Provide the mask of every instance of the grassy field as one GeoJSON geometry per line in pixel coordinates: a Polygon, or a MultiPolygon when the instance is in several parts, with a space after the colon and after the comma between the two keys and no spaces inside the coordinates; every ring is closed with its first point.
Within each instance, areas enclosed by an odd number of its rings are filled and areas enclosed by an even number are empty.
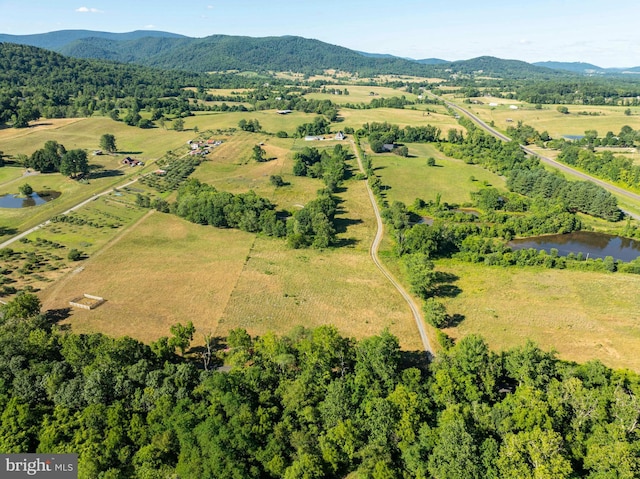
{"type": "Polygon", "coordinates": [[[367,104],[375,99],[397,97],[405,96],[409,100],[416,100],[418,96],[405,91],[387,87],[358,85],[325,85],[327,93],[310,93],[304,96],[309,99],[324,100],[329,100],[338,105],[348,103],[363,103],[367,104]],[[350,94],[333,94],[335,90],[344,91],[346,88],[350,94]]]}
{"type": "MultiPolygon", "coordinates": [[[[236,327],[243,327],[257,335],[270,330],[286,331],[299,324],[311,327],[329,323],[334,324],[345,334],[359,338],[379,333],[385,327],[398,336],[403,348],[413,350],[421,349],[421,344],[417,329],[406,304],[375,267],[367,254],[375,232],[375,224],[364,182],[350,179],[338,196],[341,201],[337,217],[338,239],[345,245],[340,249],[323,251],[309,250],[289,250],[282,243],[258,237],[221,320],[219,333],[223,334],[236,327]]],[[[350,160],[350,167],[355,169],[354,160],[350,160]]],[[[319,182],[311,180],[315,183],[315,190],[320,186],[319,182]]]]}
{"type": "Polygon", "coordinates": [[[4,279],[10,280],[10,285],[18,289],[29,286],[36,291],[45,287],[70,271],[83,266],[83,261],[78,262],[68,260],[69,250],[74,249],[81,251],[84,257],[91,256],[99,251],[115,237],[140,218],[147,211],[135,206],[135,192],[121,190],[95,199],[80,210],[69,215],[74,221],[69,223],[53,222],[34,232],[19,241],[12,244],[10,248],[16,253],[5,262],[10,272],[3,273],[4,279]],[[41,256],[32,267],[26,268],[27,263],[33,263],[34,254],[41,256]]]}
{"type": "Polygon", "coordinates": [[[103,332],[117,337],[127,335],[147,342],[169,334],[169,327],[177,322],[193,321],[199,334],[212,333],[233,289],[254,240],[254,235],[234,230],[222,230],[191,224],[171,215],[156,213],[145,217],[84,263],[82,271],[70,274],[40,294],[45,309],[67,308],[69,300],[84,293],[102,296],[108,301],[93,311],[74,310],[65,322],[71,324],[75,332],[103,332]]]}
{"type": "MultiPolygon", "coordinates": [[[[24,154],[30,155],[36,150],[43,147],[44,143],[49,140],[55,140],[64,145],[67,150],[79,148],[90,151],[99,149],[100,137],[105,133],[109,133],[115,136],[119,154],[135,156],[144,160],[150,160],[161,156],[178,145],[184,144],[195,135],[192,131],[179,132],[160,128],[144,129],[128,126],[122,122],[117,122],[105,117],[92,117],[84,119],[41,120],[35,126],[24,130],[6,129],[0,131],[0,136],[4,153],[10,155],[24,154]]],[[[168,128],[171,122],[167,122],[168,128]]]]}
{"type": "Polygon", "coordinates": [[[565,135],[582,135],[587,130],[596,130],[601,137],[611,130],[616,135],[626,124],[635,130],[640,129],[640,108],[632,109],[632,116],[623,114],[627,107],[615,106],[567,105],[570,114],[563,114],[557,111],[557,105],[542,105],[542,109],[536,109],[534,105],[515,101],[499,104],[496,108],[487,104],[498,100],[483,99],[484,105],[461,105],[474,113],[486,122],[493,122],[497,128],[504,131],[510,125],[515,126],[519,120],[541,132],[546,130],[552,138],[560,138],[565,135]],[[510,105],[518,106],[517,110],[509,109],[510,105]]]}
{"type": "Polygon", "coordinates": [[[483,184],[489,184],[500,189],[504,189],[506,180],[478,166],[467,164],[460,160],[451,159],[446,157],[433,146],[424,144],[408,144],[411,157],[405,158],[392,154],[375,154],[372,159],[376,174],[381,177],[382,184],[390,187],[385,193],[389,201],[402,201],[409,206],[417,197],[426,200],[435,200],[437,193],[441,195],[443,201],[460,204],[471,201],[470,192],[479,190],[483,184]],[[431,167],[427,166],[427,157],[435,157],[437,166],[431,167]],[[476,178],[473,182],[470,177],[476,178]]]}
{"type": "MultiPolygon", "coordinates": [[[[432,125],[438,127],[445,136],[447,131],[452,128],[460,130],[462,128],[452,116],[442,113],[434,113],[426,112],[422,110],[402,109],[379,108],[370,110],[344,109],[340,109],[340,116],[344,120],[338,124],[340,129],[347,127],[351,127],[355,129],[361,128],[363,124],[375,122],[386,122],[399,125],[399,127],[432,125]]],[[[430,108],[434,106],[429,105],[430,108]]]]}
{"type": "Polygon", "coordinates": [[[378,333],[386,327],[399,336],[403,347],[414,350],[420,348],[419,337],[411,316],[403,300],[375,268],[368,257],[368,247],[375,228],[366,200],[364,182],[351,180],[352,185],[344,192],[339,217],[340,237],[348,246],[334,251],[289,250],[282,240],[258,237],[242,232],[189,224],[173,216],[156,213],[146,217],[135,226],[123,233],[83,264],[84,269],[52,285],[40,294],[46,309],[66,308],[71,298],[85,292],[105,297],[107,302],[93,311],[74,310],[66,321],[78,332],[101,331],[115,336],[128,335],[148,342],[167,334],[170,324],[192,320],[200,333],[224,334],[233,327],[245,327],[254,335],[270,330],[284,332],[297,325],[313,326],[334,323],[344,334],[360,337],[378,333]]]}
{"type": "Polygon", "coordinates": [[[215,130],[220,129],[224,130],[233,128],[237,130],[239,121],[243,119],[247,120],[257,119],[262,127],[263,130],[271,133],[275,133],[281,131],[286,131],[289,135],[293,135],[298,125],[313,121],[318,115],[295,111],[286,115],[277,114],[276,110],[265,110],[263,111],[239,112],[197,112],[195,116],[185,118],[185,128],[190,129],[197,125],[200,131],[208,129],[215,130]]]}
{"type": "Polygon", "coordinates": [[[491,347],[501,349],[522,345],[528,337],[545,349],[556,349],[561,358],[581,362],[597,358],[613,368],[627,368],[640,371],[640,313],[637,293],[640,287],[640,276],[559,270],[548,270],[490,267],[450,261],[438,261],[439,268],[458,276],[456,284],[462,291],[458,297],[444,300],[449,314],[463,314],[464,319],[457,327],[444,330],[456,339],[471,334],[479,334],[485,337],[491,347]]]}

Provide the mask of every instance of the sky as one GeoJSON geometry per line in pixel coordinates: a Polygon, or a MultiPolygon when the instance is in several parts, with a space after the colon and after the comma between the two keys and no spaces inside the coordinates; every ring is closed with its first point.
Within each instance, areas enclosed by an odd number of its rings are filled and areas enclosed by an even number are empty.
{"type": "Polygon", "coordinates": [[[238,35],[255,37],[293,35],[316,39],[356,50],[414,58],[439,58],[452,61],[487,55],[530,62],[546,61],[585,62],[604,67],[640,67],[640,28],[636,25],[640,12],[640,0],[619,0],[613,3],[600,0],[422,0],[170,0],[32,0],[8,1],[0,0],[0,33],[19,35],[41,33],[66,29],[82,29],[115,32],[127,32],[147,29],[177,33],[192,37],[204,37],[215,34],[238,35]]]}

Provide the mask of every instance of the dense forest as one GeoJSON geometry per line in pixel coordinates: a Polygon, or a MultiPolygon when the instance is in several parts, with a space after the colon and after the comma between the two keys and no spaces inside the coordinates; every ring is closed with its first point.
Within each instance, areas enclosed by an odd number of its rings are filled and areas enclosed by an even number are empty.
{"type": "Polygon", "coordinates": [[[446,479],[501,478],[635,478],[640,474],[640,376],[629,371],[613,371],[595,360],[582,365],[566,362],[530,343],[495,354],[479,336],[469,336],[428,362],[422,355],[400,351],[397,339],[387,332],[359,341],[342,337],[334,327],[326,326],[311,330],[300,326],[284,336],[251,337],[243,330],[232,330],[227,338],[205,338],[207,347],[190,351],[189,343],[195,332],[190,325],[172,327],[171,334],[148,346],[129,338],[114,339],[98,334],[76,335],[55,327],[56,311],[40,315],[37,297],[25,293],[3,307],[0,328],[0,450],[8,453],[34,451],[79,453],[79,478],[164,478],[168,477],[231,478],[341,478],[352,472],[363,478],[423,478],[446,479]],[[229,369],[216,371],[223,360],[229,369]]]}
{"type": "Polygon", "coordinates": [[[147,108],[154,111],[157,118],[162,115],[185,116],[190,114],[189,99],[196,97],[197,92],[184,87],[197,87],[202,91],[206,88],[226,87],[230,88],[258,86],[264,84],[264,79],[257,77],[251,79],[230,75],[206,75],[169,70],[160,71],[152,68],[101,61],[68,58],[56,53],[34,47],[4,43],[0,43],[0,124],[8,123],[18,127],[27,126],[28,122],[43,117],[51,118],[89,116],[95,113],[108,114],[117,120],[119,107],[137,111],[147,108]]]}

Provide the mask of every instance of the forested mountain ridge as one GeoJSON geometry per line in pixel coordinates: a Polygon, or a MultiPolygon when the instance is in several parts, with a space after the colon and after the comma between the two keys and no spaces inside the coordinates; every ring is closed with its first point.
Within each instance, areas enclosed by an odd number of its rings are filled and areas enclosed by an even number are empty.
{"type": "Polygon", "coordinates": [[[134,63],[166,69],[180,69],[196,72],[204,72],[234,70],[253,71],[292,71],[311,74],[333,69],[357,73],[366,76],[382,74],[404,74],[420,76],[441,76],[446,78],[455,73],[472,74],[480,70],[486,75],[514,78],[546,78],[568,75],[568,73],[535,66],[527,63],[488,57],[453,62],[437,59],[414,60],[387,55],[366,53],[312,39],[295,36],[261,37],[214,35],[202,38],[194,38],[165,33],[139,31],[123,34],[72,30],[25,36],[0,35],[0,40],[42,46],[73,57],[101,59],[134,63]]]}
{"type": "Polygon", "coordinates": [[[182,35],[167,32],[148,30],[140,30],[124,33],[118,33],[84,30],[62,30],[47,33],[24,35],[0,34],[0,42],[14,43],[33,46],[41,48],[56,50],[60,49],[76,41],[87,38],[97,38],[120,41],[129,41],[137,39],[149,37],[168,38],[188,38],[182,35]]]}

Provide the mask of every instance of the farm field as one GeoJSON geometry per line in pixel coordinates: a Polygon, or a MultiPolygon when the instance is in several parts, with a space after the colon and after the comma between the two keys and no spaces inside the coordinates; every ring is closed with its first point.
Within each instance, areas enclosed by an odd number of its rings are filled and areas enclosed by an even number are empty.
{"type": "Polygon", "coordinates": [[[11,245],[10,249],[15,253],[3,259],[4,266],[8,269],[3,272],[2,279],[12,287],[20,289],[27,286],[37,291],[46,287],[74,269],[83,267],[85,261],[72,261],[67,258],[72,249],[78,250],[84,258],[91,256],[99,251],[141,217],[147,211],[135,205],[135,192],[121,190],[97,198],[79,210],[64,217],[66,222],[52,222],[11,245]]]}
{"type": "Polygon", "coordinates": [[[438,262],[438,268],[460,277],[456,284],[462,291],[459,296],[443,300],[450,314],[462,314],[465,318],[458,326],[444,330],[453,337],[460,338],[470,334],[481,334],[492,348],[501,349],[522,345],[529,337],[545,350],[556,349],[562,359],[582,362],[597,358],[610,367],[640,370],[640,358],[637,353],[640,348],[640,312],[638,308],[638,291],[640,287],[640,277],[636,275],[599,273],[562,270],[550,270],[489,267],[447,260],[438,262]]]}
{"type": "MultiPolygon", "coordinates": [[[[371,262],[368,252],[376,227],[364,182],[350,178],[338,194],[341,201],[336,219],[338,239],[344,246],[338,249],[322,251],[312,250],[289,250],[284,243],[258,237],[256,242],[220,322],[220,335],[235,327],[243,327],[255,334],[262,334],[268,331],[286,331],[300,324],[311,327],[329,323],[335,324],[344,334],[360,338],[376,334],[386,327],[399,337],[403,349],[417,350],[422,347],[416,326],[405,302],[371,262]]],[[[307,195],[319,188],[318,180],[295,177],[292,188],[302,181],[307,184],[307,195]]],[[[352,170],[357,169],[354,158],[347,163],[352,170]]],[[[286,187],[276,189],[279,195],[286,187]]]]}
{"type": "MultiPolygon", "coordinates": [[[[439,128],[444,136],[450,128],[461,130],[462,128],[454,118],[449,115],[444,113],[444,109],[438,106],[428,105],[428,108],[435,109],[438,113],[432,113],[422,110],[382,108],[370,109],[371,110],[350,109],[342,108],[339,113],[343,120],[339,125],[339,128],[351,127],[357,130],[362,128],[363,124],[372,122],[396,124],[401,127],[410,126],[419,126],[432,125],[439,128]]],[[[426,106],[420,105],[421,109],[426,106]]]]}
{"type": "Polygon", "coordinates": [[[489,184],[499,189],[505,189],[505,179],[476,165],[469,165],[460,160],[448,158],[431,145],[425,144],[408,144],[411,157],[405,158],[392,154],[375,154],[372,159],[376,174],[381,177],[382,184],[389,187],[385,192],[389,202],[401,201],[410,206],[417,197],[426,201],[437,199],[435,195],[440,194],[442,201],[460,204],[471,201],[470,192],[479,190],[483,184],[489,184]],[[427,166],[427,157],[435,157],[437,166],[431,167],[427,166]],[[471,176],[475,178],[472,182],[471,176]]]}
{"type": "Polygon", "coordinates": [[[629,116],[623,114],[627,107],[620,106],[568,105],[569,113],[563,114],[557,111],[557,105],[542,105],[542,110],[535,109],[534,105],[513,101],[494,107],[488,106],[489,100],[482,98],[484,105],[476,105],[460,104],[471,111],[484,121],[489,122],[494,121],[495,127],[504,132],[508,126],[515,126],[519,120],[541,132],[546,130],[552,138],[560,138],[565,135],[582,135],[587,130],[596,130],[601,137],[609,131],[617,134],[625,124],[636,130],[640,128],[640,108],[631,108],[633,114],[629,116]],[[509,104],[518,106],[517,110],[510,109],[509,104]]]}
{"type": "Polygon", "coordinates": [[[68,308],[69,300],[84,293],[105,297],[106,303],[92,311],[72,310],[70,317],[63,322],[70,324],[75,332],[101,332],[118,337],[126,335],[148,342],[169,334],[170,325],[180,322],[192,321],[200,334],[215,332],[218,319],[231,292],[254,240],[254,235],[234,230],[221,230],[189,223],[172,215],[154,213],[147,216],[115,241],[83,263],[83,270],[69,275],[59,282],[44,290],[40,295],[45,309],[68,308]]]}
{"type": "Polygon", "coordinates": [[[265,132],[275,133],[281,131],[286,131],[290,136],[294,134],[297,126],[304,123],[311,122],[320,115],[294,111],[286,115],[277,114],[276,110],[261,110],[263,111],[240,112],[195,112],[195,115],[185,118],[185,129],[192,129],[197,125],[200,131],[209,130],[219,130],[238,129],[238,122],[243,119],[247,120],[257,119],[265,132]]]}
{"type": "Polygon", "coordinates": [[[387,87],[360,85],[325,85],[326,93],[310,93],[305,95],[305,98],[319,100],[329,100],[338,105],[349,103],[363,103],[368,104],[375,99],[397,97],[405,96],[407,100],[417,100],[417,95],[401,90],[387,87]],[[343,92],[346,88],[350,94],[333,94],[334,90],[343,92]]]}
{"type": "Polygon", "coordinates": [[[420,349],[420,342],[415,325],[406,304],[373,265],[368,257],[368,249],[375,227],[363,182],[352,181],[344,196],[340,217],[340,238],[350,246],[333,251],[291,250],[285,246],[284,240],[259,237],[238,231],[193,225],[173,216],[156,213],[148,216],[83,264],[84,269],[41,292],[44,306],[49,309],[65,308],[70,298],[86,292],[106,297],[107,302],[93,311],[74,310],[66,321],[78,332],[99,331],[117,336],[128,335],[148,342],[166,334],[172,324],[192,320],[199,332],[220,335],[235,327],[244,327],[254,335],[270,331],[284,332],[300,324],[308,326],[333,323],[345,334],[362,337],[378,333],[386,327],[399,336],[404,349],[420,349]],[[124,322],[113,318],[128,318],[124,322]]]}

